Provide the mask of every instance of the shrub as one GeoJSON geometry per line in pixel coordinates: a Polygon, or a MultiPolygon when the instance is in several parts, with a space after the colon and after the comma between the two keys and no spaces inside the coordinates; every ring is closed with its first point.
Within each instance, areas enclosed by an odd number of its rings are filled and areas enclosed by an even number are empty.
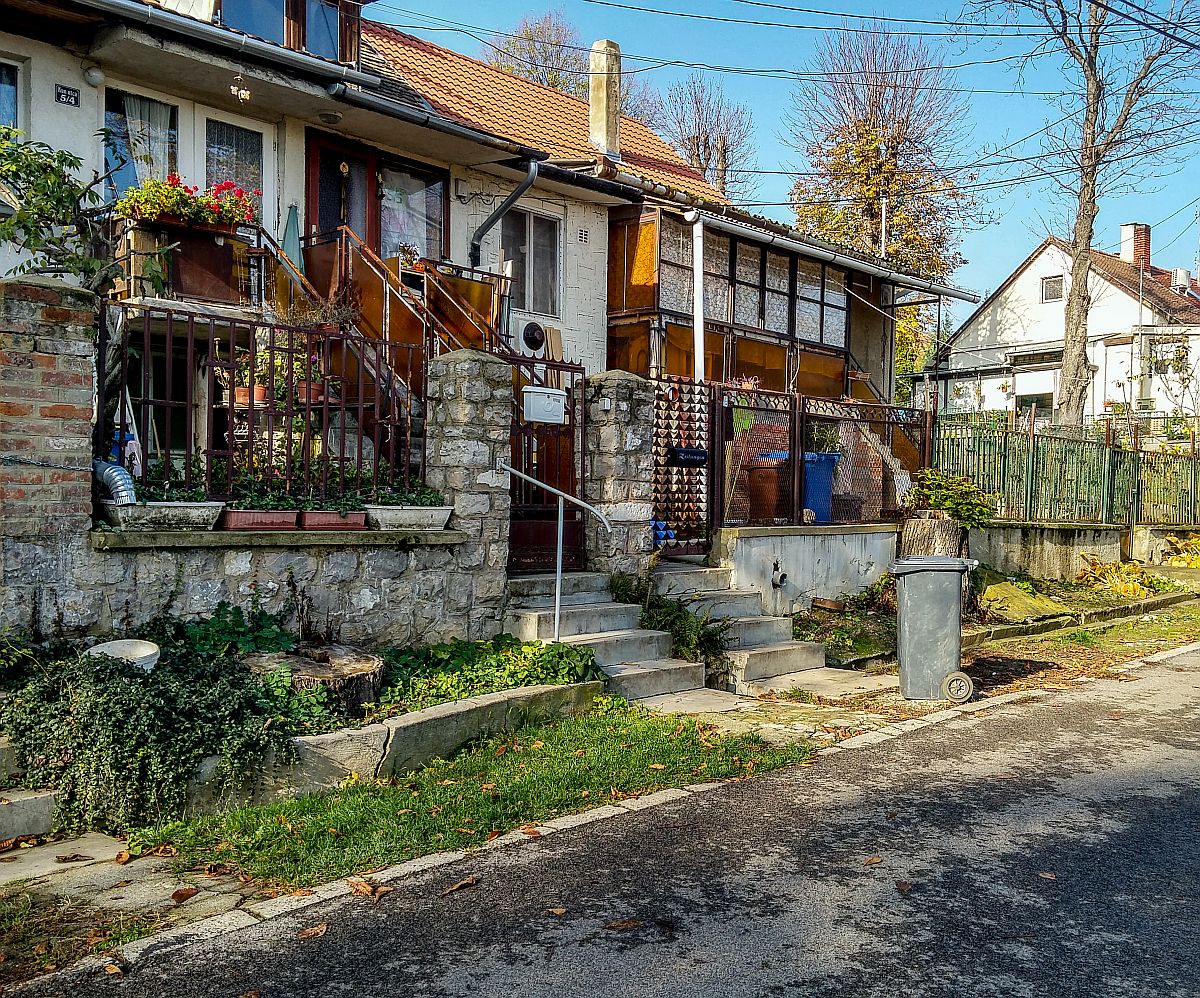
{"type": "Polygon", "coordinates": [[[368,709],[367,718],[369,722],[446,702],[523,686],[568,684],[603,678],[591,649],[560,643],[524,642],[510,635],[500,635],[489,641],[470,642],[457,639],[424,648],[387,648],[381,652],[386,664],[385,685],[378,704],[368,709]]]}
{"type": "Polygon", "coordinates": [[[257,677],[239,660],[247,653],[286,650],[293,645],[279,618],[253,606],[248,613],[223,603],[209,620],[191,622],[160,618],[139,635],[160,644],[161,660],[149,674],[128,663],[69,650],[26,652],[38,661],[27,680],[0,706],[0,720],[19,754],[25,785],[59,790],[57,822],[69,832],[93,828],[119,832],[131,826],[176,818],[185,810],[188,782],[203,757],[220,756],[217,778],[221,789],[235,788],[271,750],[283,762],[294,758],[292,735],[337,727],[341,720],[330,708],[324,692],[293,693],[287,674],[257,677]]]}
{"type": "Polygon", "coordinates": [[[985,492],[969,479],[948,475],[936,469],[921,469],[914,474],[914,484],[905,497],[905,505],[911,509],[943,510],[967,529],[979,527],[989,522],[994,518],[996,510],[996,497],[985,492]]]}
{"type": "Polygon", "coordinates": [[[727,645],[728,623],[713,622],[708,613],[696,614],[681,601],[654,593],[650,573],[637,576],[619,571],[610,578],[610,591],[614,600],[621,603],[634,603],[643,605],[639,623],[645,629],[667,631],[672,634],[672,656],[691,662],[705,662],[707,672],[721,672],[726,665],[725,652],[727,645]]]}

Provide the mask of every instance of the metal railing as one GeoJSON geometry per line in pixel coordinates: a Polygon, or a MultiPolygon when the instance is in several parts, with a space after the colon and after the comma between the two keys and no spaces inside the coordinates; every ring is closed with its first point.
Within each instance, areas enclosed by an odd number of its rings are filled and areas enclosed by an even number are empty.
{"type": "Polygon", "coordinates": [[[565,512],[564,502],[569,502],[586,512],[590,512],[599,519],[607,531],[611,532],[612,528],[607,518],[600,511],[590,504],[537,479],[518,471],[505,462],[501,461],[497,463],[498,470],[508,473],[548,492],[557,497],[557,546],[555,566],[554,625],[554,641],[558,641],[560,636],[561,595],[563,564],[565,512]]]}

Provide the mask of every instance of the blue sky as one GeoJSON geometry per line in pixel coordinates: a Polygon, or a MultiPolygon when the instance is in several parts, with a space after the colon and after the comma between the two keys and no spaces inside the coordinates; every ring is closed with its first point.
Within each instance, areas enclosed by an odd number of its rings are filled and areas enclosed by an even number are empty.
{"type": "MultiPolygon", "coordinates": [[[[479,31],[439,30],[434,17],[488,30],[509,30],[525,13],[536,14],[556,5],[579,29],[586,42],[603,36],[618,40],[626,54],[626,70],[644,65],[628,57],[643,55],[736,67],[805,68],[823,31],[843,23],[838,14],[874,15],[882,8],[845,1],[821,6],[830,16],[727,0],[649,0],[643,6],[723,17],[812,25],[811,30],[723,23],[624,9],[578,0],[516,6],[500,0],[477,0],[469,6],[449,7],[424,0],[380,0],[367,6],[368,17],[402,26],[437,43],[474,55],[480,54],[479,31]]],[[[1010,61],[962,68],[957,77],[969,97],[967,162],[1028,135],[1061,114],[1034,93],[1063,88],[1058,66],[1045,62],[1018,79],[1010,61]]],[[[1095,243],[1101,248],[1115,250],[1119,223],[1131,221],[1157,223],[1152,236],[1156,265],[1196,268],[1200,231],[1194,207],[1177,211],[1200,194],[1200,163],[1193,157],[1180,168],[1139,184],[1137,193],[1110,198],[1102,202],[1095,243]]],[[[964,237],[963,250],[969,262],[954,275],[955,283],[985,293],[991,290],[1022,260],[1059,216],[1051,204],[1046,182],[1007,185],[980,192],[995,221],[964,237]]],[[[760,169],[794,168],[798,156],[780,141],[781,119],[796,81],[722,72],[719,76],[730,96],[753,109],[760,169]]],[[[927,44],[943,46],[947,63],[976,62],[1016,54],[1028,43],[1013,39],[929,37],[927,44]]],[[[956,19],[959,5],[895,0],[882,9],[887,16],[929,20],[956,19]]],[[[756,200],[784,203],[789,183],[787,177],[764,175],[756,200]]],[[[691,70],[670,67],[648,70],[644,76],[662,90],[691,70]]],[[[1034,155],[1042,151],[1039,136],[1012,147],[1005,156],[1034,155]]],[[[1028,166],[1015,165],[980,179],[1000,179],[1029,174],[1028,166]]],[[[783,205],[756,209],[783,220],[790,220],[783,205]]],[[[776,0],[781,7],[818,6],[804,0],[776,0]]],[[[911,30],[940,31],[937,27],[911,25],[911,30]]]]}

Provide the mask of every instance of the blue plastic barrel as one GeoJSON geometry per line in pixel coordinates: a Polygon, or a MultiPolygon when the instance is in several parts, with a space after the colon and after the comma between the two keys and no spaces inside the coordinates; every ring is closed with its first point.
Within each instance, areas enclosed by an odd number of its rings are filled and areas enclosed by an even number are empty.
{"type": "Polygon", "coordinates": [[[832,519],[831,509],[832,504],[834,472],[841,455],[837,452],[805,452],[804,507],[813,511],[816,524],[830,523],[832,519]]]}

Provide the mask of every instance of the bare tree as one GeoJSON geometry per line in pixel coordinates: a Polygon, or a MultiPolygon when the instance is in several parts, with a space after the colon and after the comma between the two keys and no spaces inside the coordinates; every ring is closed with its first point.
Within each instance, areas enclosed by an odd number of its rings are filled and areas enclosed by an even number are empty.
{"type": "Polygon", "coordinates": [[[1023,68],[1042,58],[1060,63],[1066,82],[1065,93],[1051,100],[1063,114],[1062,120],[1047,130],[1046,153],[1040,164],[1066,204],[1070,237],[1071,273],[1065,301],[1064,345],[1055,421],[1069,425],[1080,425],[1092,377],[1087,352],[1090,254],[1101,197],[1155,175],[1154,170],[1181,156],[1181,132],[1196,124],[1197,97],[1194,74],[1200,65],[1194,31],[1186,25],[1200,10],[1198,0],[1174,0],[1166,4],[1145,0],[1137,5],[1120,0],[975,0],[968,5],[974,12],[1028,18],[1047,29],[1024,59],[1023,68]]]}
{"type": "Polygon", "coordinates": [[[734,200],[748,196],[757,188],[756,170],[753,115],[749,108],[732,101],[718,82],[697,72],[668,88],[664,105],[662,128],[666,136],[693,168],[699,171],[718,192],[734,200]]]}
{"type": "MultiPolygon", "coordinates": [[[[524,17],[511,32],[493,36],[485,45],[482,55],[483,61],[505,71],[586,100],[588,95],[589,65],[589,50],[578,30],[560,10],[552,9],[541,15],[524,17]]],[[[625,72],[622,76],[622,112],[653,127],[657,125],[662,109],[662,102],[656,91],[636,73],[625,72]]]]}

